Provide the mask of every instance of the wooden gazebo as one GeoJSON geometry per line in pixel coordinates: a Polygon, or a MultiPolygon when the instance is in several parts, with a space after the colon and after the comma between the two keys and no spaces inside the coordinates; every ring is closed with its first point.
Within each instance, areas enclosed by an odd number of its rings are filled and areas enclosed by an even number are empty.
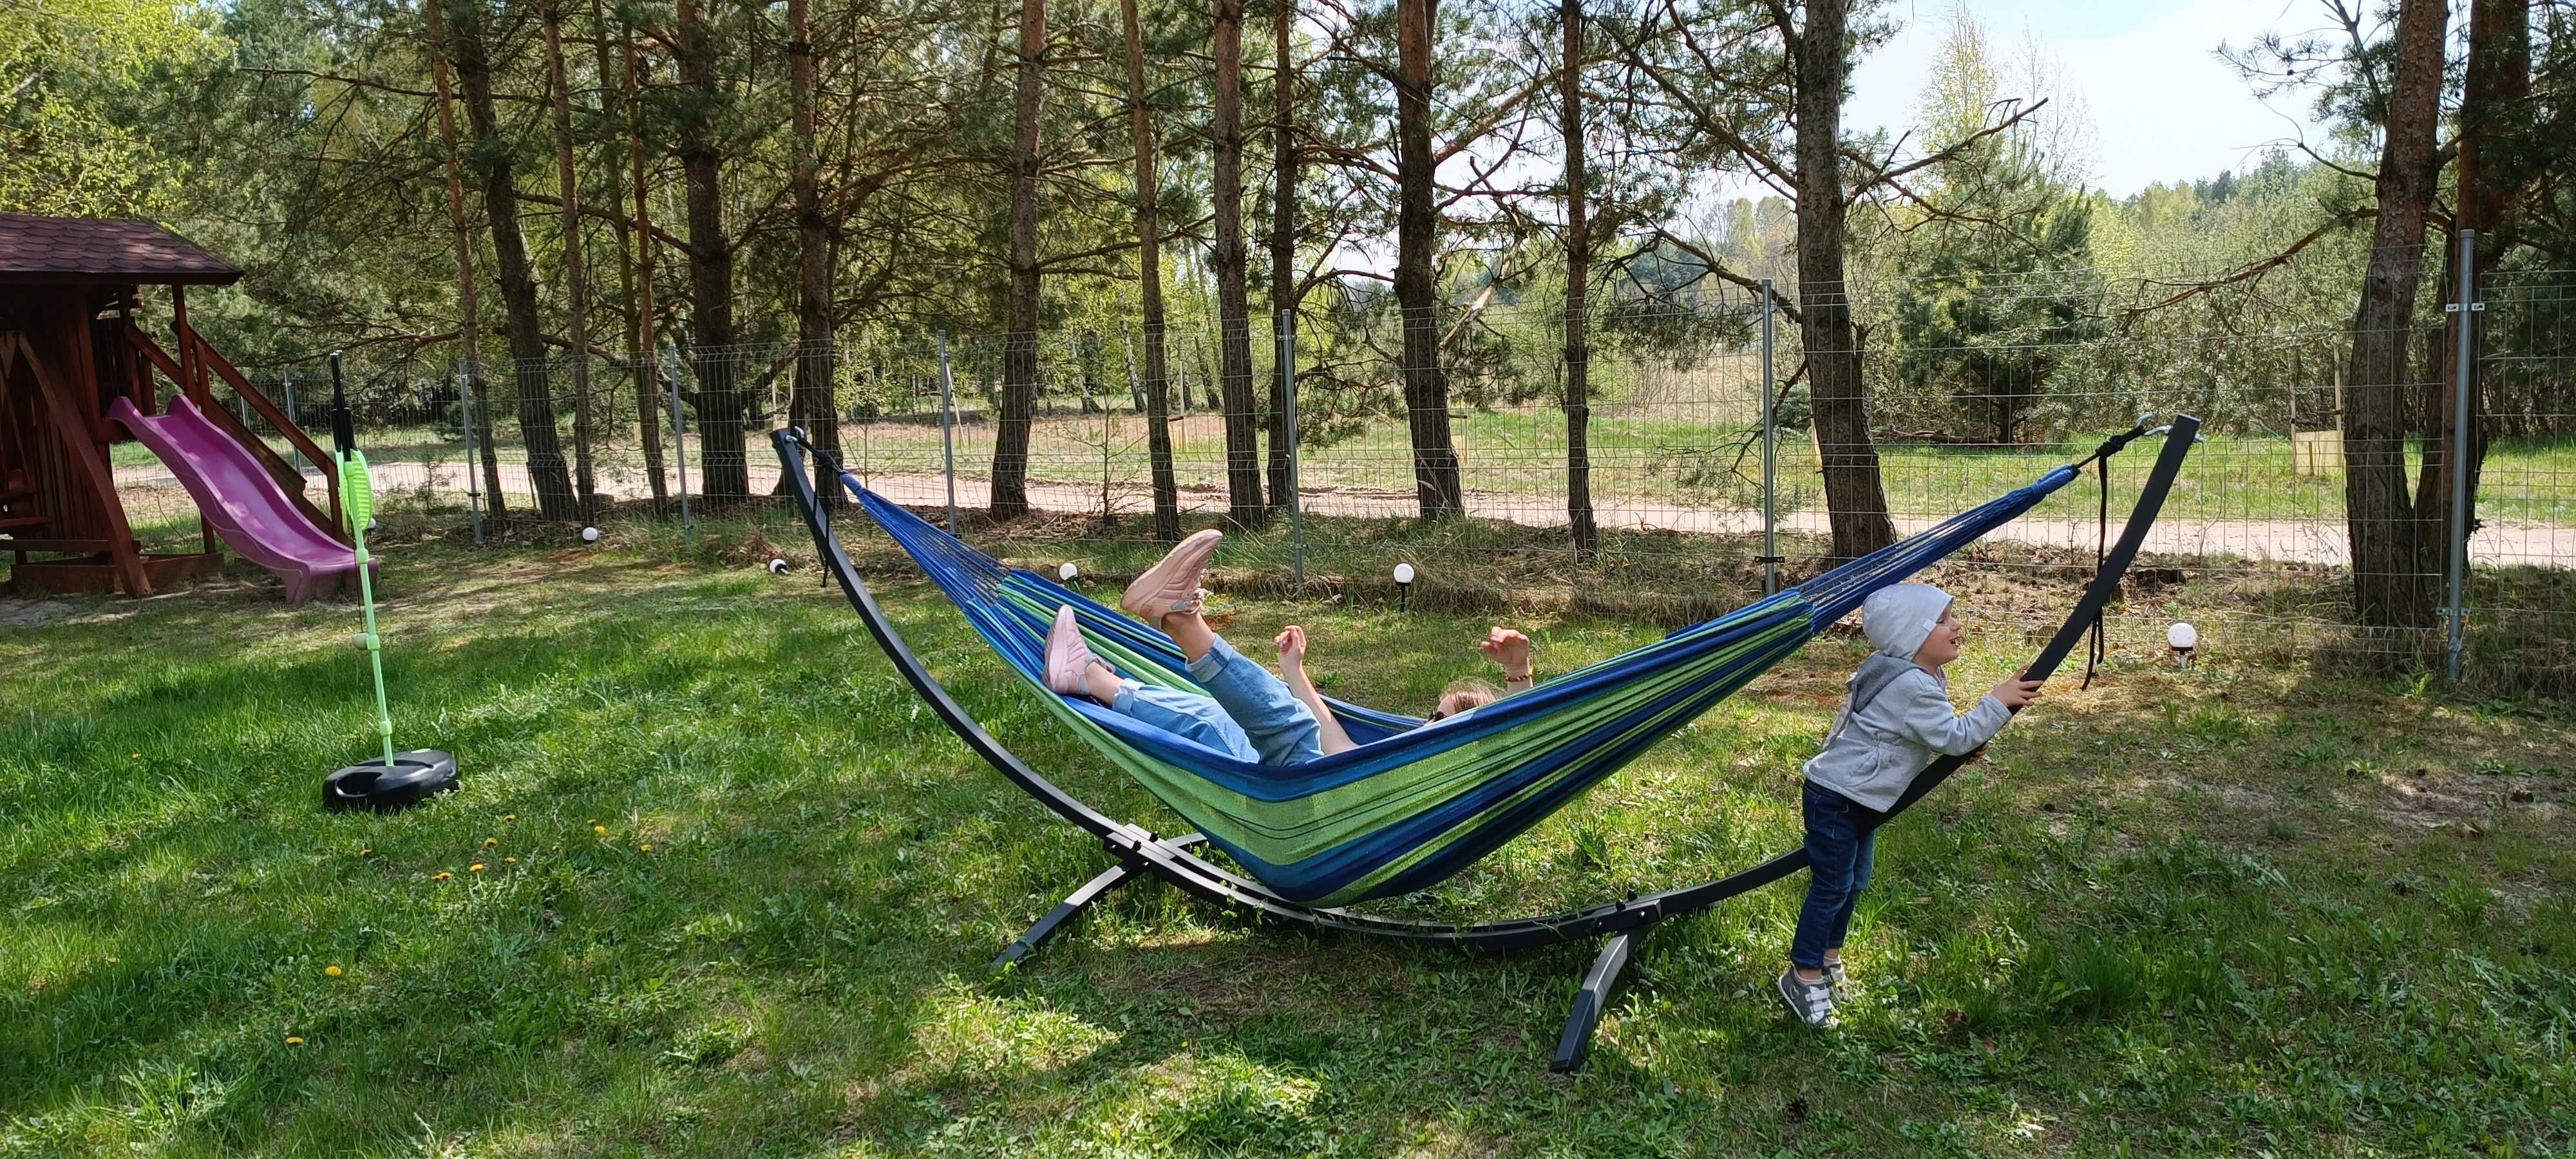
{"type": "Polygon", "coordinates": [[[129,399],[145,417],[156,413],[156,372],[252,454],[315,524],[339,533],[335,462],[188,324],[186,287],[228,285],[243,276],[241,269],[149,220],[82,219],[0,214],[0,552],[10,553],[13,585],[42,591],[121,591],[138,597],[177,579],[201,573],[216,560],[216,536],[202,521],[200,551],[181,554],[147,554],[136,540],[119,494],[108,448],[131,435],[107,414],[118,398],[129,399]],[[306,477],[211,396],[218,379],[322,471],[326,508],[305,497],[306,477]],[[143,286],[169,287],[171,344],[166,349],[136,323],[143,286]]]}

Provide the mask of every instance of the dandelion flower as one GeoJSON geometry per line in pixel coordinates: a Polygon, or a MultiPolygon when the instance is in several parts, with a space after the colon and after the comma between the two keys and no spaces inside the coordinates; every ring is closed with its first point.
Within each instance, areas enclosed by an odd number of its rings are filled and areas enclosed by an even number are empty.
{"type": "Polygon", "coordinates": [[[594,834],[598,836],[606,836],[608,831],[603,825],[593,825],[594,834]]]}
{"type": "Polygon", "coordinates": [[[639,852],[650,853],[653,847],[648,843],[639,845],[639,852]]]}
{"type": "Polygon", "coordinates": [[[515,814],[505,814],[503,820],[506,822],[513,822],[517,819],[515,814]]]}
{"type": "Polygon", "coordinates": [[[326,966],[324,972],[327,977],[336,978],[343,976],[345,970],[339,965],[333,964],[326,966]]]}
{"type": "Polygon", "coordinates": [[[372,854],[372,848],[362,848],[358,855],[362,857],[367,856],[372,854]]]}
{"type": "Polygon", "coordinates": [[[505,863],[512,864],[516,864],[518,860],[515,856],[505,857],[505,863]]]}
{"type": "Polygon", "coordinates": [[[117,964],[120,962],[120,958],[111,956],[105,959],[108,964],[117,964]]]}
{"type": "Polygon", "coordinates": [[[484,863],[474,863],[469,866],[469,872],[479,873],[485,870],[486,866],[484,863]]]}
{"type": "Polygon", "coordinates": [[[291,1046],[300,1046],[306,1042],[302,1037],[289,1035],[285,1039],[285,1044],[291,1046]]]}
{"type": "Polygon", "coordinates": [[[452,878],[452,872],[442,871],[432,876],[432,881],[445,881],[452,878]]]}
{"type": "Polygon", "coordinates": [[[483,843],[484,848],[488,849],[497,848],[498,842],[496,837],[487,837],[483,843]]]}
{"type": "Polygon", "coordinates": [[[130,759],[139,760],[140,755],[139,752],[129,753],[130,759]]]}

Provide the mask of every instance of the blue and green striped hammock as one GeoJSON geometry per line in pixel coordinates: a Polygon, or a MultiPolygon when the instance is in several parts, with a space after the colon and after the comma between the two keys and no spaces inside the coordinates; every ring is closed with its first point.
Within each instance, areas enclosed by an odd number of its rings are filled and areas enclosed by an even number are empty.
{"type": "Polygon", "coordinates": [[[1082,698],[1057,695],[1043,685],[1044,641],[1057,606],[1072,605],[1092,649],[1125,677],[1196,691],[1180,652],[1166,635],[1036,573],[1006,566],[866,487],[845,470],[838,476],[869,516],[905,550],[1057,717],[1231,856],[1265,887],[1291,902],[1331,906],[1418,890],[1444,880],[1534,825],[1759,675],[1858,606],[1874,590],[1897,583],[2025,512],[2082,474],[2077,463],[2053,469],[2030,484],[1776,595],[1470,712],[1433,723],[1331,700],[1356,748],[1286,768],[1246,762],[1082,698]]]}

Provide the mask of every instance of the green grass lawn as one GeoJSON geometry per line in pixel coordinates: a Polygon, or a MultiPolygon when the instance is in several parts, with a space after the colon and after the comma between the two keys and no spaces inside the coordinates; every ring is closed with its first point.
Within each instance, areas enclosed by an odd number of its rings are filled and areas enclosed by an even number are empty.
{"type": "MultiPolygon", "coordinates": [[[[394,818],[323,815],[319,775],[369,753],[368,697],[348,606],[282,607],[271,584],[223,584],[158,600],[0,603],[0,1098],[0,1155],[1821,1154],[2552,1154],[2575,1142],[2576,854],[2564,837],[2576,719],[2440,701],[2415,687],[2222,656],[2185,673],[2125,651],[2089,693],[2063,683],[1969,771],[1887,832],[1851,948],[1860,994],[1840,1032],[1804,1032],[1770,994],[1798,895],[1783,883],[1655,932],[1580,1076],[1550,1076],[1544,1065],[1589,946],[1490,960],[1256,928],[1147,882],[1115,897],[1014,974],[988,976],[982,963],[1107,857],[965,753],[903,686],[843,605],[814,580],[613,552],[469,552],[396,541],[384,594],[398,742],[454,749],[466,791],[394,818]]],[[[1745,865],[1796,841],[1796,766],[1825,726],[1859,645],[1828,637],[1502,853],[1400,910],[1491,917],[1695,879],[1745,865]]],[[[1481,662],[1465,646],[1483,617],[1221,598],[1239,638],[1303,621],[1336,693],[1406,707],[1481,662]]],[[[1069,738],[926,586],[893,583],[888,606],[926,660],[999,737],[1103,806],[1169,825],[1140,790],[1069,738]]],[[[1646,625],[1559,614],[1529,617],[1547,672],[1654,639],[1646,625]]],[[[1995,680],[2031,648],[1971,607],[1962,693],[1995,680]]]]}

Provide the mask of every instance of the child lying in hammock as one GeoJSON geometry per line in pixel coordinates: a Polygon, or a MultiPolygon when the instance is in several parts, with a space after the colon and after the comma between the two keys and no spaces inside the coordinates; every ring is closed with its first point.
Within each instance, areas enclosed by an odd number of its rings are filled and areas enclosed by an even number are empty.
{"type": "MultiPolygon", "coordinates": [[[[1211,528],[1191,535],[1125,589],[1120,609],[1164,631],[1177,644],[1206,695],[1124,679],[1088,650],[1070,606],[1061,607],[1047,639],[1046,680],[1049,689],[1066,696],[1087,695],[1119,712],[1244,760],[1269,765],[1295,765],[1355,746],[1305,672],[1306,633],[1294,624],[1275,637],[1281,676],[1275,677],[1216,635],[1202,616],[1201,578],[1223,534],[1211,528]]],[[[1507,683],[1502,691],[1479,679],[1459,681],[1445,690],[1430,718],[1437,721],[1532,687],[1528,637],[1498,625],[1477,646],[1504,667],[1507,683]]]]}

